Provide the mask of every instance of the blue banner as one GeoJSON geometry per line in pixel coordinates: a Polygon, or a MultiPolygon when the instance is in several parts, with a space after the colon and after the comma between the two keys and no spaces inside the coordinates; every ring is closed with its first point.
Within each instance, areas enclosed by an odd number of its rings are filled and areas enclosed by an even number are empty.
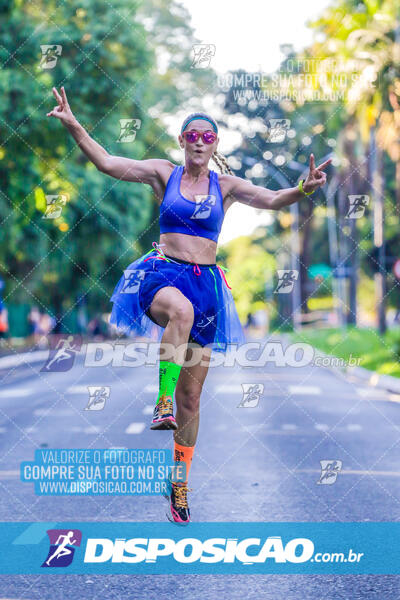
{"type": "Polygon", "coordinates": [[[0,533],[3,545],[0,560],[0,574],[69,574],[173,574],[186,573],[257,574],[266,573],[289,574],[301,573],[308,574],[400,574],[400,522],[346,522],[304,523],[256,522],[190,523],[186,528],[172,523],[134,522],[20,523],[2,523],[0,525],[0,533]]]}

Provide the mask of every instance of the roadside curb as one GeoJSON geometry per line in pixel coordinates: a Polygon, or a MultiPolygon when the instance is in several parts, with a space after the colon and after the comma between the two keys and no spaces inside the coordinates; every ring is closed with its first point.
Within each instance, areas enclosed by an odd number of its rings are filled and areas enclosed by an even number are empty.
{"type": "MultiPolygon", "coordinates": [[[[322,368],[328,368],[343,378],[347,378],[350,376],[359,379],[369,386],[381,389],[394,393],[400,394],[400,378],[395,377],[388,375],[380,374],[358,366],[343,366],[334,363],[336,361],[346,360],[333,355],[328,354],[313,345],[314,357],[328,358],[333,364],[325,365],[318,365],[322,368]]],[[[290,334],[285,334],[281,337],[288,339],[291,338],[290,334]]]]}
{"type": "Polygon", "coordinates": [[[351,375],[357,377],[366,381],[370,386],[381,388],[391,392],[398,393],[400,394],[400,379],[396,377],[391,376],[377,373],[373,371],[370,371],[361,367],[347,367],[346,372],[351,375]]]}
{"type": "MultiPolygon", "coordinates": [[[[396,377],[376,373],[375,371],[371,371],[359,366],[343,366],[332,364],[327,367],[339,373],[343,376],[350,376],[355,377],[363,381],[368,385],[374,387],[387,390],[387,391],[400,394],[400,379],[396,377]]],[[[313,346],[316,356],[326,357],[335,360],[342,360],[334,355],[330,355],[313,346]]]]}

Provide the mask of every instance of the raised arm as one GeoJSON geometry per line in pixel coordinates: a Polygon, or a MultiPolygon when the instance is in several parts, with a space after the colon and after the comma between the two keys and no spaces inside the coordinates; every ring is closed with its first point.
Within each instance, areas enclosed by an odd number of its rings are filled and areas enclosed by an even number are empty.
{"type": "MultiPolygon", "coordinates": [[[[284,207],[299,201],[304,195],[297,186],[292,188],[286,188],[276,191],[260,186],[255,185],[239,177],[227,175],[224,176],[227,182],[228,191],[227,196],[232,203],[236,201],[261,209],[279,210],[284,207]]],[[[303,184],[303,190],[307,193],[312,192],[326,183],[326,175],[323,171],[330,163],[332,159],[328,159],[318,167],[315,167],[314,154],[310,155],[310,170],[303,184]]]]}
{"type": "Polygon", "coordinates": [[[57,92],[56,88],[53,88],[53,93],[57,101],[57,106],[46,115],[58,118],[71,134],[81,149],[98,170],[118,179],[128,181],[145,183],[154,187],[159,179],[161,170],[168,166],[174,166],[169,161],[162,159],[158,159],[136,160],[118,156],[111,155],[99,144],[91,137],[78,121],[72,112],[67,99],[64,87],[61,87],[61,95],[57,92]]]}

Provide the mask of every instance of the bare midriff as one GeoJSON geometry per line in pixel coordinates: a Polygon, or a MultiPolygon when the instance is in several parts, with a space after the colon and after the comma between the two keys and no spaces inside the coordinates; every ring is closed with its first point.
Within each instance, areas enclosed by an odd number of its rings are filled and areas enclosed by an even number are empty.
{"type": "Polygon", "coordinates": [[[211,264],[216,262],[216,257],[217,243],[207,238],[179,233],[171,232],[169,233],[164,233],[160,235],[160,245],[164,244],[161,249],[167,255],[186,261],[201,264],[211,264]]]}

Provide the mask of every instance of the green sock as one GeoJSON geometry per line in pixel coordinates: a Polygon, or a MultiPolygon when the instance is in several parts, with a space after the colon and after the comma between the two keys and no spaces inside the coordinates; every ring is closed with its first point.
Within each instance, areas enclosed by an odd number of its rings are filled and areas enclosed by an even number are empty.
{"type": "Polygon", "coordinates": [[[159,392],[156,404],[157,404],[162,396],[170,396],[173,400],[174,396],[174,392],[178,381],[179,374],[181,370],[182,366],[168,361],[160,361],[159,368],[159,392]]]}

